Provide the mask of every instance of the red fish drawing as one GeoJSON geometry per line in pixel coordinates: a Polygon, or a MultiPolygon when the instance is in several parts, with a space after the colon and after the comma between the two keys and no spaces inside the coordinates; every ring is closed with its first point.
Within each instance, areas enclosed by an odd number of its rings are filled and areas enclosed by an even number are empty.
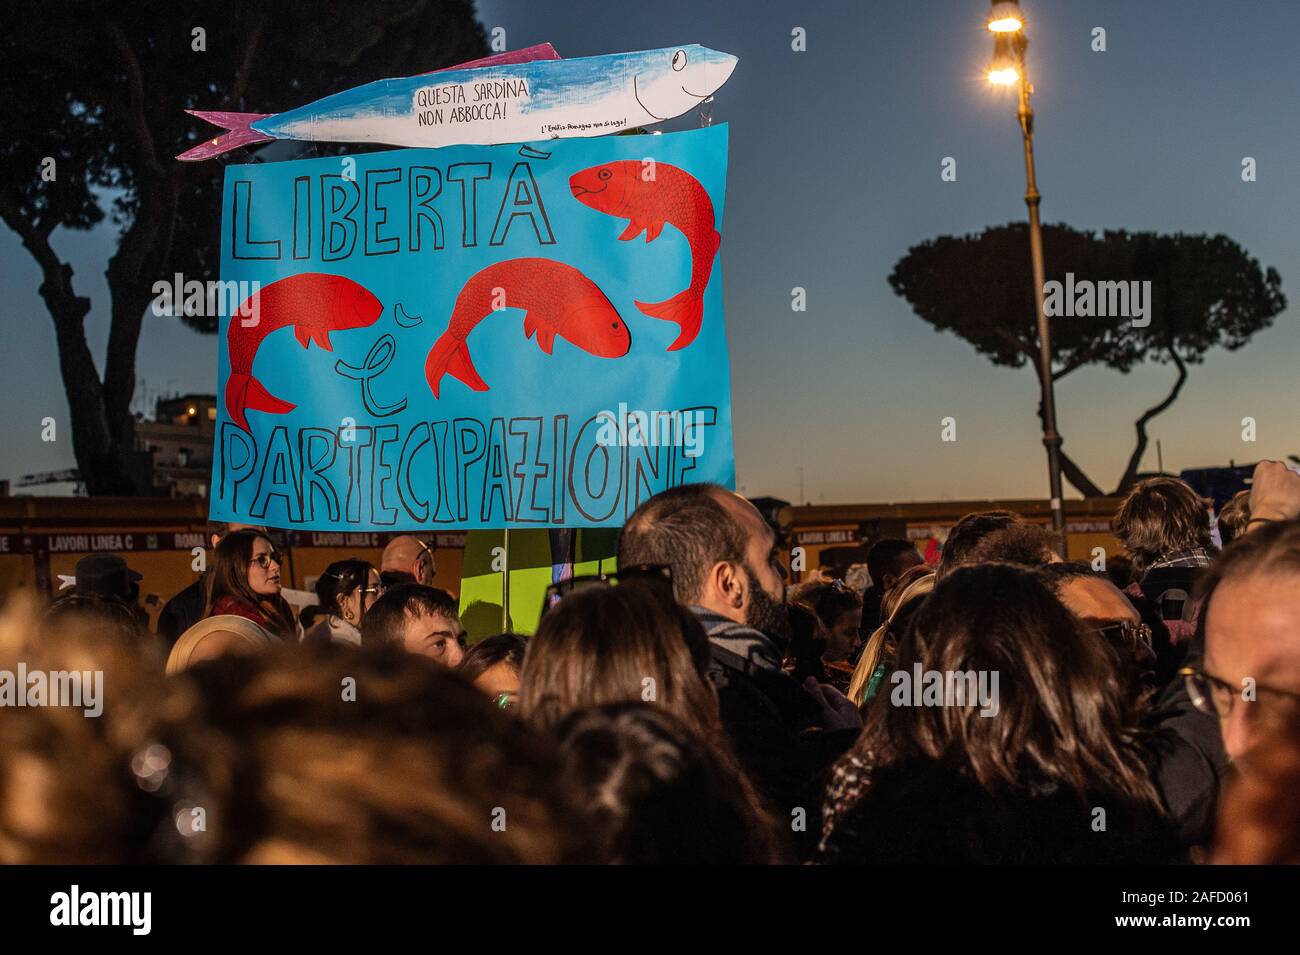
{"type": "Polygon", "coordinates": [[[714,210],[708,193],[695,177],[677,167],[664,163],[647,164],[640,160],[623,160],[591,167],[570,176],[570,187],[574,197],[587,206],[615,217],[630,219],[619,240],[631,240],[644,230],[647,243],[658,237],[666,223],[674,225],[687,238],[692,254],[691,280],[688,288],[664,301],[656,303],[635,303],[646,315],[678,323],[682,331],[667,350],[678,350],[690,344],[699,332],[703,317],[703,298],[721,240],[714,224],[714,210]]]}
{"type": "Polygon", "coordinates": [[[239,313],[231,316],[227,336],[230,371],[225,387],[226,408],[232,421],[246,431],[250,431],[245,412],[250,409],[276,414],[289,412],[296,406],[270,394],[252,373],[253,362],[260,345],[267,336],[281,328],[292,326],[296,337],[305,349],[313,340],[323,349],[331,351],[330,332],[370,326],[380,318],[384,307],[372,293],[356,282],[341,276],[318,273],[303,273],[276,281],[262,288],[242,304],[239,313]]]}
{"type": "Polygon", "coordinates": [[[490,265],[469,278],[458,296],[447,328],[430,349],[425,365],[426,376],[435,398],[439,397],[441,378],[448,373],[477,392],[489,388],[474,368],[466,341],[473,329],[489,314],[507,308],[525,309],[524,332],[527,339],[536,333],[538,346],[549,356],[557,335],[587,352],[600,357],[617,358],[626,355],[630,347],[630,332],[615,308],[596,284],[575,267],[544,258],[517,258],[490,265]]]}

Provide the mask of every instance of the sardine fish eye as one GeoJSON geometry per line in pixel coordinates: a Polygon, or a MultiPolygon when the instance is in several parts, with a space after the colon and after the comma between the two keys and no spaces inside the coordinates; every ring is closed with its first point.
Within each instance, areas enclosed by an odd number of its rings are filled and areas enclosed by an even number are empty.
{"type": "Polygon", "coordinates": [[[612,177],[612,171],[607,168],[601,168],[597,174],[599,179],[606,181],[612,177]]]}
{"type": "Polygon", "coordinates": [[[681,71],[685,67],[687,60],[687,56],[684,50],[679,50],[674,53],[672,60],[672,68],[676,71],[681,71]]]}

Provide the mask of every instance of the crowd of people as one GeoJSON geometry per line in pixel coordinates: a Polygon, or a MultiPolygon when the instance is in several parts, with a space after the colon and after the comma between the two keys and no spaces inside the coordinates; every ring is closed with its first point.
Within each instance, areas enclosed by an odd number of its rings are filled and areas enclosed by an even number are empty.
{"type": "Polygon", "coordinates": [[[711,483],[675,486],[641,503],[620,531],[617,573],[562,579],[549,589],[536,633],[491,635],[468,646],[456,597],[434,586],[434,552],[416,536],[393,539],[377,568],[360,558],[333,562],[315,582],[316,605],[298,613],[282,596],[281,558],[266,527],[214,525],[204,574],[167,604],[152,632],[135,606],[136,576],[121,558],[100,555],[82,562],[73,591],[46,603],[15,595],[0,619],[0,672],[103,673],[102,713],[59,706],[18,706],[0,716],[0,863],[140,862],[1055,863],[1300,862],[1300,475],[1277,462],[1261,462],[1252,484],[1219,512],[1178,478],[1150,477],[1131,488],[1113,522],[1126,553],[1064,561],[1046,529],[1006,510],[970,513],[952,528],[933,567],[906,540],[875,541],[862,574],[790,582],[778,533],[746,499],[711,483]]]}

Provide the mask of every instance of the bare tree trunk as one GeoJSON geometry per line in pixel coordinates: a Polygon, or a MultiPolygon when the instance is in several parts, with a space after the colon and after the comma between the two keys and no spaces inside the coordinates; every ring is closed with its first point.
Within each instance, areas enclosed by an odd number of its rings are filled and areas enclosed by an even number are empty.
{"type": "Polygon", "coordinates": [[[0,216],[18,235],[41,269],[42,281],[38,290],[54,322],[61,375],[69,404],[73,452],[84,483],[91,494],[130,494],[134,489],[129,470],[111,431],[105,409],[103,387],[84,334],[84,320],[90,309],[90,300],[74,293],[72,267],[58,259],[49,242],[50,228],[29,219],[13,204],[6,202],[0,206],[0,216]]]}

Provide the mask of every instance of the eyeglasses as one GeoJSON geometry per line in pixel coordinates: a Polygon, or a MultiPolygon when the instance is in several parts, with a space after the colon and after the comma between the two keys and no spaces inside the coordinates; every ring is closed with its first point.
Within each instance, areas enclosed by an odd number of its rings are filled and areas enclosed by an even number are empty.
{"type": "Polygon", "coordinates": [[[1151,648],[1153,644],[1153,634],[1150,626],[1144,623],[1123,620],[1097,628],[1097,632],[1113,644],[1126,646],[1131,649],[1135,649],[1140,646],[1151,648]]]}
{"type": "Polygon", "coordinates": [[[256,563],[263,569],[269,569],[270,564],[274,563],[278,565],[282,564],[282,556],[279,552],[271,551],[272,552],[256,555],[248,562],[251,564],[256,563]]]}
{"type": "Polygon", "coordinates": [[[621,582],[643,581],[651,584],[665,587],[670,595],[672,591],[672,569],[666,565],[645,564],[622,567],[616,572],[604,574],[578,576],[551,584],[546,590],[543,606],[543,612],[552,607],[564,597],[579,590],[600,586],[613,586],[621,582]]]}
{"type": "Polygon", "coordinates": [[[1202,712],[1223,719],[1227,718],[1238,700],[1263,704],[1258,711],[1260,718],[1272,724],[1283,724],[1300,719],[1300,693],[1280,690],[1256,684],[1252,687],[1239,687],[1198,669],[1185,667],[1178,671],[1183,678],[1188,695],[1195,707],[1202,712]]]}

